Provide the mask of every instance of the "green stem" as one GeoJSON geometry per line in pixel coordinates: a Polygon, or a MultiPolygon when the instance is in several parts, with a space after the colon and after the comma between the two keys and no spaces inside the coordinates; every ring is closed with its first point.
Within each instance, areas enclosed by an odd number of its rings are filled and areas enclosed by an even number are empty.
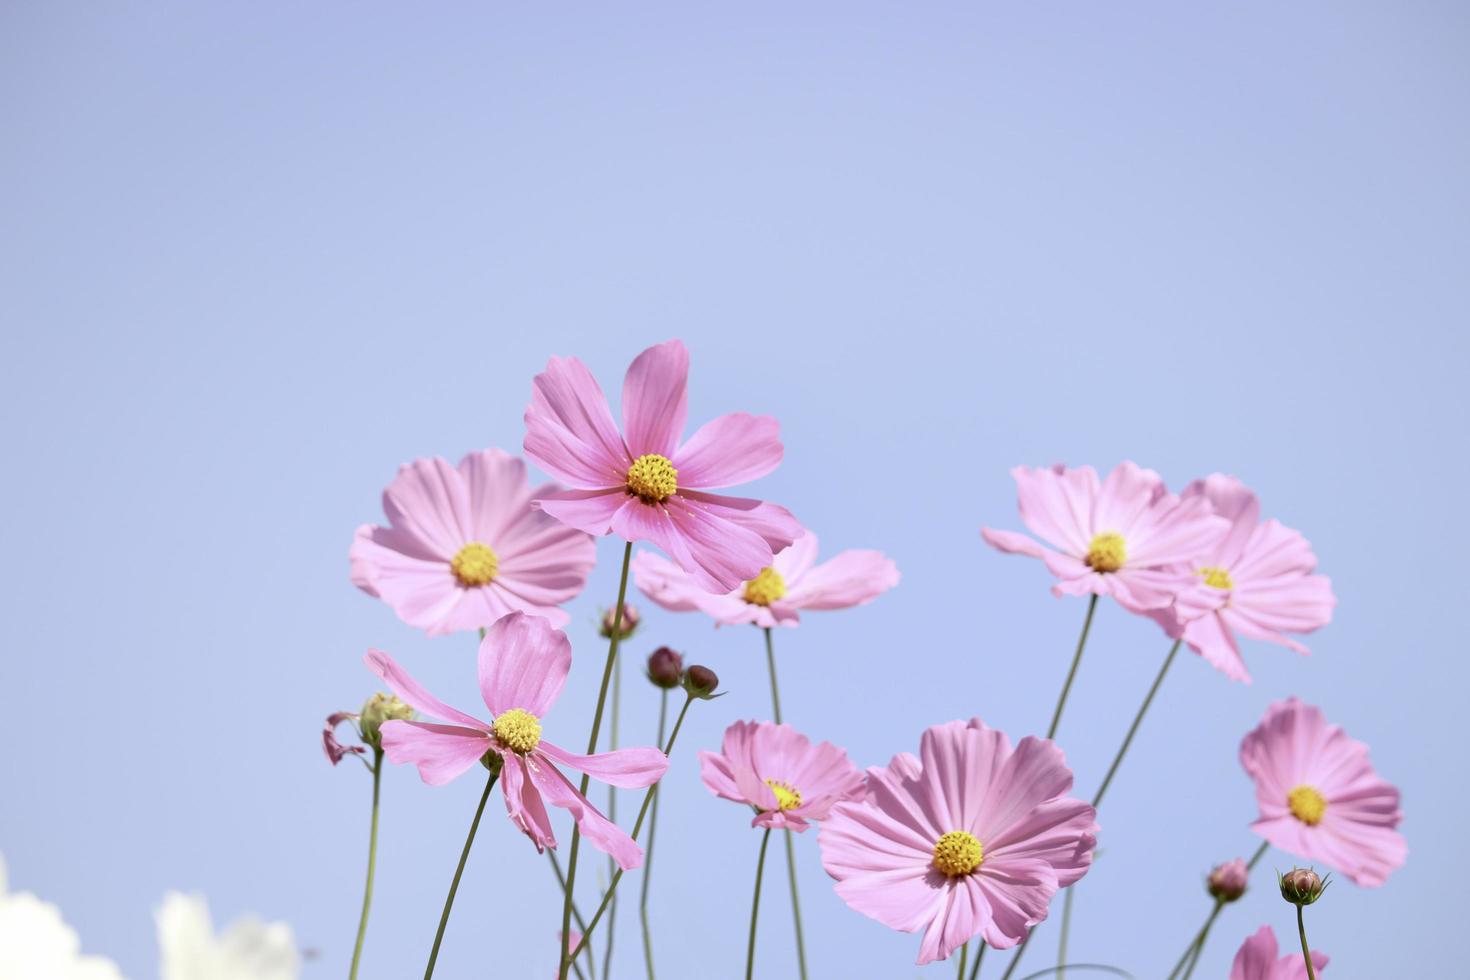
{"type": "Polygon", "coordinates": [[[1068,673],[1060,693],[1046,737],[1052,739],[1059,727],[1065,705],[1082,657],[1099,597],[1094,594],[1090,596],[1084,623],[1068,673]]]}
{"type": "Polygon", "coordinates": [[[1160,687],[1182,644],[1182,640],[1176,640],[1157,674],[1130,727],[1092,802],[1094,809],[1099,806],[1134,738],[1144,717],[1160,687]]]}
{"type": "Polygon", "coordinates": [[[491,772],[477,807],[454,875],[445,902],[431,950],[425,973],[425,980],[432,977],[445,930],[465,865],[481,819],[485,805],[500,773],[496,770],[491,772]]]}
{"type": "MultiPolygon", "coordinates": [[[[547,849],[546,853],[560,887],[564,892],[566,882],[554,849],[547,849]]],[[[585,933],[586,929],[586,923],[575,902],[573,902],[573,914],[579,929],[585,933]]],[[[587,953],[588,969],[592,980],[596,980],[595,958],[589,946],[587,953]]],[[[573,968],[580,978],[582,975],[580,968],[574,959],[573,968]]]]}
{"type": "MultiPolygon", "coordinates": [[[[660,795],[655,784],[640,892],[640,914],[646,967],[648,980],[655,980],[651,934],[648,911],[648,899],[650,884],[660,795]]],[[[661,694],[658,733],[656,744],[662,745],[664,740],[668,701],[668,688],[663,688],[661,694]]]]}
{"type": "Polygon", "coordinates": [[[348,980],[355,980],[358,974],[369,915],[374,882],[379,816],[380,784],[383,759],[383,751],[381,747],[374,747],[372,804],[368,861],[365,887],[359,925],[348,980]]]}
{"type": "Polygon", "coordinates": [[[982,939],[978,945],[975,960],[969,976],[969,980],[978,980],[983,957],[988,947],[986,942],[982,939]]]}
{"type": "Polygon", "coordinates": [[[961,947],[958,963],[957,980],[964,980],[968,954],[969,946],[968,941],[961,947]]]}
{"type": "MultiPolygon", "coordinates": [[[[619,746],[619,727],[621,692],[621,656],[615,657],[612,687],[612,699],[609,738],[609,750],[616,750],[619,746]]],[[[605,978],[610,978],[616,915],[618,904],[615,898],[609,908],[603,964],[603,973],[605,978]]],[[[617,788],[608,784],[608,819],[615,824],[617,819],[617,788]]],[[[616,871],[616,863],[610,855],[607,859],[607,872],[609,880],[616,871]]]]}
{"type": "Polygon", "coordinates": [[[1056,977],[1060,980],[1065,976],[1065,965],[1067,961],[1067,953],[1069,933],[1075,889],[1068,887],[1064,899],[1058,950],[1058,964],[1056,970],[1056,977]]]}
{"type": "Polygon", "coordinates": [[[752,903],[747,952],[747,959],[745,975],[746,980],[750,980],[753,976],[753,967],[757,930],[758,913],[762,882],[764,863],[771,830],[767,827],[762,836],[758,858],[752,903]]]}
{"type": "MultiPolygon", "coordinates": [[[[1182,955],[1166,980],[1172,980],[1187,967],[1192,971],[1192,964],[1198,960],[1211,927],[1225,903],[1217,899],[1205,923],[1182,955]]],[[[1264,840],[1247,863],[1248,871],[1254,869],[1269,848],[1269,843],[1264,840]]]]}
{"type": "MultiPolygon", "coordinates": [[[[609,649],[602,678],[588,745],[587,754],[595,754],[610,682],[617,655],[623,615],[632,546],[631,540],[625,545],[613,625],[610,632],[609,649]]],[[[569,854],[562,919],[562,932],[564,936],[570,934],[571,914],[580,843],[580,832],[574,821],[569,854]]],[[[558,973],[558,980],[566,980],[571,962],[576,954],[567,955],[564,951],[558,973]]],[[[579,792],[585,798],[591,777],[584,773],[581,779],[579,792]]]]}
{"type": "Polygon", "coordinates": [[[1013,974],[1018,967],[1020,962],[1029,943],[1035,934],[1035,928],[1030,932],[1017,948],[1015,954],[1012,958],[1005,972],[1002,976],[1002,980],[1008,980],[1013,974]]]}
{"type": "MultiPolygon", "coordinates": [[[[587,944],[593,931],[603,915],[625,872],[620,867],[611,882],[590,922],[584,930],[582,942],[570,954],[573,959],[587,944]]],[[[631,834],[632,838],[636,841],[651,803],[655,796],[656,783],[646,792],[631,834]]],[[[690,694],[677,718],[668,742],[664,749],[665,756],[669,756],[676,740],[690,705],[696,698],[690,694]]]]}
{"type": "Polygon", "coordinates": [[[1311,954],[1306,934],[1304,922],[1304,905],[1297,904],[1297,920],[1302,951],[1305,963],[1308,980],[1317,980],[1311,954]]]}
{"type": "MultiPolygon", "coordinates": [[[[791,895],[800,980],[807,980],[807,969],[804,936],[800,907],[794,845],[790,829],[784,831],[789,886],[791,895]]],[[[763,630],[773,704],[774,719],[778,725],[782,723],[779,691],[773,645],[773,629],[766,626],[763,630]]]]}

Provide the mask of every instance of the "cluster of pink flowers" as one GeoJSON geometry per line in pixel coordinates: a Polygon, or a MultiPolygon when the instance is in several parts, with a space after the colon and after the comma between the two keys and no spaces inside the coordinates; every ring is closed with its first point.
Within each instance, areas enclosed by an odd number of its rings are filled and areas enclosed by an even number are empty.
{"type": "MultiPolygon", "coordinates": [[[[571,675],[572,652],[563,605],[582,591],[595,560],[595,535],[624,540],[623,577],[665,611],[703,613],[718,626],[751,625],[763,632],[776,696],[772,629],[797,626],[803,612],[861,607],[899,584],[896,564],[877,550],[847,550],[819,563],[817,537],[780,505],[711,492],[765,476],[784,454],[775,419],[738,413],[714,418],[685,439],[689,356],[678,340],[642,351],[623,379],[621,428],[593,374],[576,358],[554,358],[532,382],[524,455],[561,483],[531,488],[523,461],[495,448],[468,454],[456,467],[437,457],[408,463],[382,494],[387,525],[359,527],[350,551],[352,581],[412,626],[437,635],[478,629],[477,677],[489,721],[454,709],[424,689],[386,653],[371,651],[365,662],[397,697],[402,710],[360,719],[363,746],[343,746],[334,733],[351,712],[331,716],[322,739],[330,761],[373,753],[416,766],[424,783],[443,785],[481,764],[499,782],[509,820],[539,850],[559,846],[551,810],[567,810],[576,832],[628,871],[644,861],[638,831],[620,828],[562,773],[563,767],[623,789],[653,789],[669,766],[668,745],[573,754],[543,736],[543,720],[571,675]]],[[[1074,774],[1052,738],[1012,738],[974,718],[931,725],[918,737],[918,755],[899,751],[886,766],[858,769],[844,750],[781,722],[778,698],[774,720],[736,721],[726,729],[721,750],[698,753],[703,782],[714,795],[750,808],[752,828],[798,834],[815,826],[822,863],[849,907],[898,931],[920,934],[918,964],[966,955],[973,940],[997,949],[1023,947],[1058,895],[1088,874],[1100,831],[1097,804],[1072,796],[1074,774]]],[[[1274,520],[1263,520],[1257,495],[1233,477],[1214,473],[1172,494],[1157,473],[1124,461],[1102,479],[1092,467],[1015,468],[1021,521],[1033,536],[985,527],[983,539],[1000,551],[1042,559],[1060,596],[1106,597],[1158,624],[1176,646],[1184,645],[1232,680],[1250,682],[1240,638],[1308,651],[1297,638],[1329,624],[1336,598],[1304,536],[1274,520]]],[[[1275,704],[1239,747],[1261,811],[1253,829],[1275,848],[1326,864],[1359,885],[1380,886],[1405,859],[1398,791],[1375,774],[1364,746],[1325,720],[1321,711],[1292,698],[1275,704]]],[[[1307,976],[1301,956],[1278,959],[1274,933],[1264,926],[1239,949],[1231,980],[1307,976]]],[[[649,678],[664,691],[683,686],[690,702],[712,695],[713,674],[662,648],[650,659],[649,678]]],[[[1208,891],[1221,905],[1242,895],[1257,858],[1223,864],[1209,877],[1208,891]]],[[[619,603],[602,624],[612,670],[618,645],[648,621],[619,603]]],[[[596,917],[564,949],[559,976],[596,932],[596,917]]]]}

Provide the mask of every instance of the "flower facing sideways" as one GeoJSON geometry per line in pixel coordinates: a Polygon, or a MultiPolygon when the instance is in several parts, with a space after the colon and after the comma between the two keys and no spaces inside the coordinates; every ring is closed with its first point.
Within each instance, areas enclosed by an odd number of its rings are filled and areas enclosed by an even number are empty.
{"type": "Polygon", "coordinates": [[[555,765],[559,763],[621,788],[643,788],[656,782],[667,769],[668,759],[658,748],[629,748],[588,756],[569,752],[542,738],[542,719],[560,695],[571,667],[571,650],[566,635],[541,618],[515,612],[492,625],[479,646],[478,669],[481,694],[494,720],[486,723],[445,704],[421,687],[386,654],[375,650],[366,657],[367,665],[404,701],[422,714],[441,719],[444,723],[393,720],[382,724],[382,745],[390,762],[415,764],[426,784],[443,785],[466,772],[490,752],[502,760],[499,780],[510,818],[539,849],[557,846],[545,803],[568,810],[584,837],[627,869],[640,865],[643,850],[581,795],[555,765]]]}
{"type": "Polygon", "coordinates": [[[1407,846],[1397,828],[1402,819],[1399,790],[1379,777],[1370,763],[1367,746],[1350,738],[1339,726],[1328,724],[1320,710],[1293,698],[1272,704],[1259,726],[1244,737],[1240,749],[1240,762],[1254,781],[1261,815],[1251,827],[1273,845],[1292,854],[1332,866],[1358,885],[1379,886],[1405,861],[1407,846]]]}
{"type": "Polygon", "coordinates": [[[1273,642],[1305,655],[1307,647],[1283,634],[1311,632],[1329,623],[1336,602],[1328,577],[1314,573],[1317,560],[1304,536],[1272,519],[1261,523],[1258,497],[1234,477],[1216,474],[1190,484],[1180,499],[1207,498],[1216,512],[1230,522],[1230,532],[1176,570],[1193,576],[1193,587],[1181,592],[1172,607],[1151,614],[1172,637],[1179,638],[1232,680],[1250,681],[1235,635],[1273,642]]]}
{"type": "Polygon", "coordinates": [[[1051,550],[1020,533],[984,528],[982,537],[997,550],[1042,559],[1058,580],[1052,589],[1055,595],[1110,595],[1134,613],[1166,607],[1180,590],[1194,583],[1178,566],[1207,551],[1228,529],[1228,522],[1212,513],[1209,500],[1200,496],[1184,499],[1168,493],[1159,474],[1123,461],[1101,482],[1092,467],[1013,468],[1022,521],[1030,531],[1057,550],[1051,550]]]}
{"type": "Polygon", "coordinates": [[[756,500],[715,495],[707,490],[748,482],[770,473],[780,462],[783,451],[775,419],[736,413],[714,418],[681,443],[687,412],[688,352],[677,339],[649,348],[637,357],[625,376],[622,400],[623,429],[620,434],[603,393],[590,371],[576,358],[552,358],[545,371],[534,378],[532,402],[526,412],[525,452],[528,458],[573,489],[540,497],[536,505],[567,525],[595,535],[614,533],[628,541],[648,541],[662,550],[709,591],[728,591],[772,564],[773,554],[801,535],[801,527],[785,508],[756,500]]]}
{"type": "Polygon", "coordinates": [[[639,553],[632,565],[637,587],[652,600],[669,611],[702,611],[720,624],[752,623],[760,627],[797,626],[800,610],[834,610],[865,604],[897,584],[900,576],[893,562],[875,550],[847,550],[817,565],[818,541],[810,530],[774,556],[771,564],[732,591],[710,594],[699,581],[668,560],[651,553],[639,553]]]}
{"type": "MultiPolygon", "coordinates": [[[[1228,980],[1307,980],[1308,976],[1304,959],[1300,952],[1290,952],[1278,959],[1278,941],[1271,927],[1267,924],[1245,940],[1235,956],[1228,980]]],[[[1311,954],[1315,971],[1320,975],[1329,961],[1326,955],[1313,950],[1311,954]]]]}
{"type": "Polygon", "coordinates": [[[284,923],[267,923],[251,916],[234,921],[222,934],[216,935],[207,904],[202,896],[169,892],[155,915],[162,967],[161,980],[296,980],[300,972],[300,962],[290,927],[284,923]]]}
{"type": "Polygon", "coordinates": [[[432,635],[485,628],[512,611],[541,615],[561,627],[569,618],[558,606],[579,594],[595,561],[595,543],[586,535],[567,527],[535,509],[532,502],[555,489],[550,485],[531,490],[524,462],[500,450],[490,449],[466,455],[456,468],[441,458],[420,459],[403,467],[383,494],[383,507],[390,523],[387,527],[364,525],[358,528],[350,552],[352,582],[369,594],[383,599],[403,621],[432,635]]]}
{"type": "Polygon", "coordinates": [[[1061,752],[1051,741],[1027,736],[1013,747],[1007,736],[975,719],[936,726],[923,733],[919,758],[903,752],[885,768],[869,768],[865,800],[837,804],[820,827],[819,840],[825,868],[837,880],[836,891],[853,909],[905,933],[923,931],[918,964],[944,959],[977,934],[995,948],[1015,947],[1044,918],[1055,892],[1081,879],[1091,864],[1097,827],[1092,806],[1067,796],[1074,780],[1061,752]]]}
{"type": "Polygon", "coordinates": [[[845,751],[827,742],[815,744],[788,724],[740,722],[726,728],[721,753],[699,752],[702,777],[707,789],[722,798],[754,807],[757,812],[750,825],[765,828],[804,831],[811,821],[823,821],[836,803],[861,798],[865,789],[862,773],[849,760],[845,751]]]}

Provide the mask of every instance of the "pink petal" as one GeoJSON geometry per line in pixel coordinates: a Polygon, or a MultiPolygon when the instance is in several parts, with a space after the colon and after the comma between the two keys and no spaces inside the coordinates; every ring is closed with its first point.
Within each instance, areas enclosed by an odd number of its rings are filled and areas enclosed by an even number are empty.
{"type": "Polygon", "coordinates": [[[920,749],[923,777],[916,787],[916,796],[935,826],[943,828],[942,832],[974,829],[998,772],[1012,751],[1004,732],[983,727],[971,728],[961,720],[927,728],[921,738],[920,749]]]}
{"type": "Polygon", "coordinates": [[[916,963],[920,965],[946,959],[980,931],[972,883],[968,877],[949,882],[946,889],[947,901],[934,917],[921,941],[920,950],[916,963]]]}
{"type": "Polygon", "coordinates": [[[1091,528],[1094,534],[1112,531],[1122,535],[1129,542],[1131,554],[1135,528],[1144,520],[1155,503],[1165,492],[1163,481],[1158,473],[1140,467],[1130,461],[1124,461],[1116,466],[1108,475],[1098,490],[1092,509],[1091,528]]]}
{"type": "Polygon", "coordinates": [[[1048,551],[1033,539],[1021,533],[994,529],[986,527],[981,530],[982,539],[992,547],[1004,553],[1017,554],[1035,558],[1044,558],[1048,551]]]}
{"type": "Polygon", "coordinates": [[[615,787],[630,789],[644,788],[658,781],[668,768],[669,758],[659,749],[650,747],[620,749],[593,755],[583,755],[569,752],[549,743],[541,742],[540,752],[555,761],[615,787]]]}
{"type": "Polygon", "coordinates": [[[513,613],[495,622],[487,631],[479,647],[478,668],[481,691],[486,704],[495,716],[518,707],[540,718],[551,708],[563,689],[571,664],[571,647],[565,633],[552,627],[545,619],[520,613],[513,613]]]}
{"type": "Polygon", "coordinates": [[[1024,859],[1007,856],[993,859],[987,857],[974,877],[982,890],[991,911],[991,919],[983,928],[981,934],[989,944],[999,949],[1010,948],[1025,938],[1029,928],[1046,919],[1049,904],[1060,886],[1053,868],[1044,860],[1024,859]]]}
{"type": "Polygon", "coordinates": [[[490,726],[443,703],[423,688],[386,653],[371,649],[364,659],[370,670],[378,676],[405,702],[418,711],[467,728],[488,732],[490,726]]]}
{"type": "Polygon", "coordinates": [[[776,552],[773,558],[772,566],[782,577],[786,584],[788,592],[796,587],[806,573],[815,563],[818,553],[818,538],[811,530],[806,530],[788,546],[776,552]]]}
{"type": "Polygon", "coordinates": [[[711,593],[701,587],[691,575],[669,560],[652,552],[641,552],[634,557],[631,567],[636,586],[650,599],[663,608],[675,612],[701,611],[715,619],[718,623],[733,624],[754,621],[753,606],[739,597],[743,590],[738,588],[735,592],[711,593]]]}
{"type": "Polygon", "coordinates": [[[641,866],[644,851],[623,831],[610,821],[570,784],[562,774],[547,760],[539,764],[533,761],[527,765],[530,778],[547,801],[570,812],[584,838],[608,855],[625,871],[641,866]]]}
{"type": "Polygon", "coordinates": [[[465,544],[472,539],[470,532],[473,525],[469,494],[460,473],[444,459],[436,457],[419,459],[401,467],[396,477],[383,492],[382,505],[391,525],[421,542],[437,557],[447,561],[465,544]]]}
{"type": "Polygon", "coordinates": [[[1212,553],[1200,556],[1203,560],[1200,564],[1231,568],[1237,564],[1260,520],[1260,505],[1255,493],[1233,476],[1216,473],[1190,484],[1181,494],[1181,499],[1200,495],[1209,500],[1215,513],[1230,522],[1231,528],[1212,553]]]}
{"type": "Polygon", "coordinates": [[[527,457],[556,478],[577,489],[622,488],[632,460],[611,416],[605,396],[591,373],[578,359],[552,357],[545,370],[533,380],[532,401],[525,414],[526,431],[524,449],[527,457]]]}
{"type": "Polygon", "coordinates": [[[785,597],[784,601],[797,608],[819,610],[843,609],[867,603],[882,593],[898,584],[899,574],[895,564],[880,552],[867,550],[848,550],[811,569],[785,597]]]}
{"type": "Polygon", "coordinates": [[[715,513],[704,505],[688,501],[680,494],[659,505],[649,504],[630,496],[614,518],[614,533],[629,541],[649,541],[666,552],[703,587],[712,592],[729,592],[753,577],[772,560],[771,548],[758,534],[715,513]]]}
{"type": "Polygon", "coordinates": [[[607,489],[555,491],[546,493],[535,500],[535,506],[566,526],[594,535],[604,535],[609,533],[618,510],[629,500],[636,500],[621,487],[607,489]]]}
{"type": "Polygon", "coordinates": [[[382,598],[405,623],[420,629],[443,632],[442,624],[459,601],[462,590],[454,578],[447,560],[434,558],[425,559],[394,548],[406,537],[390,529],[365,525],[359,528],[350,552],[353,582],[371,595],[382,598]]]}
{"type": "Polygon", "coordinates": [[[391,720],[381,724],[382,745],[389,761],[395,764],[408,763],[416,765],[424,783],[437,786],[447,783],[473,767],[492,746],[490,738],[483,730],[415,721],[391,720]]]}
{"type": "MultiPolygon", "coordinates": [[[[1072,790],[1073,778],[1062,751],[1051,741],[1032,736],[1021,739],[1013,751],[1001,755],[998,746],[1004,742],[981,743],[995,758],[981,806],[968,825],[987,846],[998,847],[1024,839],[1028,832],[1038,832],[1045,824],[1045,816],[1038,817],[1035,811],[1072,790]]],[[[970,724],[993,738],[1001,733],[992,733],[975,718],[970,724]]]]}
{"type": "MultiPolygon", "coordinates": [[[[679,340],[671,340],[646,349],[635,359],[625,375],[622,399],[623,428],[628,448],[633,457],[656,453],[670,459],[673,455],[687,417],[687,380],[689,365],[689,352],[679,340]]],[[[685,481],[681,470],[680,483],[685,481]]]]}
{"type": "Polygon", "coordinates": [[[1072,798],[1059,798],[1042,802],[999,835],[983,840],[987,862],[1007,861],[1013,858],[1043,861],[1055,871],[1060,887],[1070,886],[1085,875],[1090,868],[1094,852],[1097,828],[1095,810],[1088,803],[1072,798]]]}
{"type": "Polygon", "coordinates": [[[1043,540],[1057,548],[1079,558],[1086,554],[1094,533],[1092,529],[1092,506],[1098,490],[1098,479],[1094,470],[1087,466],[1069,470],[1059,465],[1048,468],[1015,467],[1011,473],[1017,484],[1020,513],[1025,526],[1043,540]]]}
{"type": "Polygon", "coordinates": [[[465,489],[466,509],[464,529],[467,539],[490,545],[502,557],[502,539],[506,528],[532,512],[530,508],[530,488],[527,479],[525,462],[495,447],[465,455],[457,467],[461,483],[465,489]]]}
{"type": "Polygon", "coordinates": [[[1273,980],[1278,953],[1278,942],[1271,927],[1264,925],[1244,941],[1235,956],[1229,976],[1229,980],[1273,980]]]}
{"type": "Polygon", "coordinates": [[[1182,635],[1187,644],[1213,666],[1231,679],[1249,684],[1251,679],[1234,637],[1221,614],[1213,613],[1187,623],[1182,635]]]}
{"type": "Polygon", "coordinates": [[[548,813],[535,784],[527,775],[527,769],[536,764],[515,753],[503,753],[503,764],[500,776],[501,787],[509,818],[533,843],[539,853],[548,848],[555,848],[557,843],[548,813]]]}
{"type": "Polygon", "coordinates": [[[700,765],[702,780],[707,789],[718,797],[738,803],[749,802],[736,783],[732,767],[728,759],[721,755],[702,749],[697,754],[700,765]]]}
{"type": "Polygon", "coordinates": [[[678,484],[681,489],[709,489],[732,486],[752,481],[773,471],[781,461],[784,451],[779,436],[779,425],[773,417],[731,413],[712,420],[698,429],[688,441],[679,447],[672,461],[678,472],[678,484]]]}

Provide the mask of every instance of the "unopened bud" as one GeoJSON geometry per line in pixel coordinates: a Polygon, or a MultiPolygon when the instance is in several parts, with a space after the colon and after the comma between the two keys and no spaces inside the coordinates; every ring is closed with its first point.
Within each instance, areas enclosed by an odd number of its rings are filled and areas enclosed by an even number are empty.
{"type": "Polygon", "coordinates": [[[1318,900],[1325,890],[1327,883],[1314,870],[1296,868],[1279,876],[1281,894],[1286,901],[1294,905],[1302,906],[1312,904],[1318,900]]]}
{"type": "Polygon", "coordinates": [[[618,640],[624,640],[630,637],[638,627],[641,618],[637,609],[629,603],[624,603],[621,622],[616,622],[616,608],[604,611],[600,626],[600,633],[603,638],[611,639],[616,631],[618,640]]]}
{"type": "Polygon", "coordinates": [[[647,663],[647,676],[654,685],[664,689],[671,689],[680,686],[683,670],[683,657],[667,646],[657,648],[649,657],[647,663]]]}
{"type": "Polygon", "coordinates": [[[693,697],[704,699],[709,699],[715,696],[713,693],[718,686],[718,677],[714,671],[702,665],[690,666],[684,675],[683,682],[685,690],[693,697]]]}
{"type": "Polygon", "coordinates": [[[1228,903],[1238,900],[1246,891],[1249,874],[1249,869],[1244,860],[1237,858],[1216,866],[1210,873],[1207,880],[1207,890],[1211,896],[1228,903]]]}
{"type": "Polygon", "coordinates": [[[376,748],[381,744],[380,730],[383,723],[392,720],[410,720],[413,715],[413,709],[396,696],[377,692],[365,704],[360,715],[359,726],[363,741],[376,748]]]}

